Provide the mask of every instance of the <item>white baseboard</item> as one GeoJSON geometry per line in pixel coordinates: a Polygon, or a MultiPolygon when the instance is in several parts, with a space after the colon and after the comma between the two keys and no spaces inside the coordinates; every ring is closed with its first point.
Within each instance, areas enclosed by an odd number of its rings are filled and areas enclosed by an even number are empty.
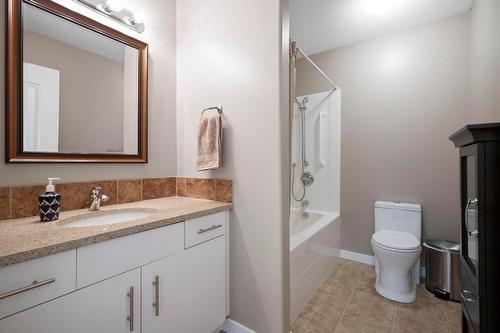
{"type": "Polygon", "coordinates": [[[341,258],[349,260],[358,262],[369,265],[375,265],[375,257],[373,256],[368,255],[360,253],[350,251],[346,250],[341,250],[341,258]]]}
{"type": "Polygon", "coordinates": [[[226,320],[218,329],[218,330],[222,330],[226,332],[227,333],[256,333],[256,332],[239,323],[235,321],[230,319],[226,319],[226,320]]]}

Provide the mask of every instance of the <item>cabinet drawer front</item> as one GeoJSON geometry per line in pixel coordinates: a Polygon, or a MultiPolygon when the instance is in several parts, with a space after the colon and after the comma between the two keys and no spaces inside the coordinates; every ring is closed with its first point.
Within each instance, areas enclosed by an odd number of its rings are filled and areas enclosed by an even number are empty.
{"type": "Polygon", "coordinates": [[[140,268],[119,275],[107,280],[79,290],[6,318],[0,321],[0,332],[5,333],[135,333],[141,332],[140,289],[140,268]]]}
{"type": "Polygon", "coordinates": [[[70,292],[76,290],[76,250],[64,252],[0,268],[0,318],[2,318],[70,292]]]}
{"type": "Polygon", "coordinates": [[[472,282],[465,273],[462,267],[461,280],[461,285],[460,296],[462,304],[462,307],[464,307],[469,317],[468,320],[472,321],[468,324],[473,327],[474,327],[475,331],[479,332],[480,318],[480,299],[474,287],[472,282]]]}
{"type": "Polygon", "coordinates": [[[201,243],[220,236],[225,234],[225,227],[226,223],[225,220],[226,212],[220,212],[215,214],[214,214],[192,219],[185,222],[185,249],[201,243]]]}
{"type": "Polygon", "coordinates": [[[147,231],[120,238],[115,239],[77,249],[77,288],[81,288],[121,273],[141,266],[145,264],[168,256],[178,252],[182,251],[184,246],[183,241],[184,223],[177,223],[177,224],[147,231]]]}

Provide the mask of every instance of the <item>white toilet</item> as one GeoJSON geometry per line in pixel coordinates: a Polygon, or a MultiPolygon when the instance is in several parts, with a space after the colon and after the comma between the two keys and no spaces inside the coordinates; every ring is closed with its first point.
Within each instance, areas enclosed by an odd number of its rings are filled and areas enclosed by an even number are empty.
{"type": "Polygon", "coordinates": [[[420,205],[416,204],[382,201],[376,201],[375,206],[375,232],[372,236],[371,243],[376,260],[376,282],[375,287],[378,293],[384,297],[401,303],[412,303],[416,298],[416,288],[419,282],[420,276],[421,230],[421,216],[422,210],[420,205]]]}

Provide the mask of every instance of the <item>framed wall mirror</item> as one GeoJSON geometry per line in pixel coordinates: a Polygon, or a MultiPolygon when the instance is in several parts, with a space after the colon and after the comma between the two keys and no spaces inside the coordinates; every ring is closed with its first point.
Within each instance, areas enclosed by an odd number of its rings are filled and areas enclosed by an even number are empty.
{"type": "Polygon", "coordinates": [[[147,163],[147,70],[148,48],[147,44],[86,17],[50,0],[7,0],[6,109],[6,162],[91,162],[114,163],[147,163]]]}

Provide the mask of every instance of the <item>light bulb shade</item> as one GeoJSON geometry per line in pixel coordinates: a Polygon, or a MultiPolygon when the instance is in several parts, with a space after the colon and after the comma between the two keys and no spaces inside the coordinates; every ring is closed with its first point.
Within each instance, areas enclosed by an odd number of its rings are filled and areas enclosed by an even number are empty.
{"type": "Polygon", "coordinates": [[[111,15],[115,18],[120,19],[118,20],[123,20],[124,18],[128,18],[133,17],[133,12],[125,8],[124,8],[119,11],[116,11],[112,10],[111,15]]]}
{"type": "Polygon", "coordinates": [[[79,0],[79,1],[91,6],[96,7],[100,5],[102,5],[106,3],[106,0],[79,0]]]}
{"type": "Polygon", "coordinates": [[[106,1],[107,7],[111,10],[109,11],[116,12],[120,12],[124,10],[124,8],[122,4],[118,1],[114,0],[108,0],[106,1]]]}
{"type": "Polygon", "coordinates": [[[126,8],[122,7],[118,1],[114,0],[77,0],[81,3],[93,9],[102,14],[115,20],[140,33],[142,33],[145,29],[145,24],[136,19],[132,11],[126,8]]]}

